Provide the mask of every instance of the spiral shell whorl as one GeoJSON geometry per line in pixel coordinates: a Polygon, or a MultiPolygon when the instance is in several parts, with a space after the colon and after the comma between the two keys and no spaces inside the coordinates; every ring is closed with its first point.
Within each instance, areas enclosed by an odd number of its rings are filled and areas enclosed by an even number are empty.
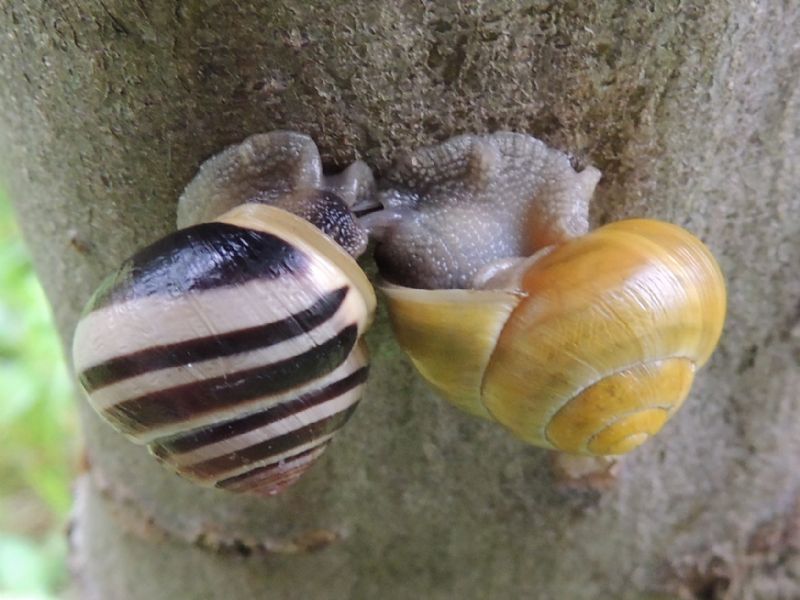
{"type": "Polygon", "coordinates": [[[720,336],[725,313],[724,278],[710,253],[698,239],[679,227],[652,220],[630,220],[611,224],[561,245],[526,264],[518,289],[424,290],[388,285],[384,287],[398,340],[422,374],[454,404],[474,415],[496,420],[528,443],[575,453],[604,455],[626,453],[656,433],[680,406],[690,390],[695,371],[707,361],[720,336]]]}
{"type": "Polygon", "coordinates": [[[606,226],[563,245],[534,264],[523,277],[522,287],[530,295],[515,308],[497,342],[497,347],[487,367],[481,392],[483,403],[494,418],[528,442],[578,453],[613,454],[626,452],[655,434],[687,396],[696,369],[704,364],[720,337],[725,311],[724,281],[715,261],[701,242],[677,226],[650,220],[628,220],[606,226]]]}
{"type": "Polygon", "coordinates": [[[476,416],[497,421],[528,443],[575,453],[603,455],[627,452],[657,432],[687,397],[696,370],[708,360],[720,336],[725,314],[725,285],[716,260],[699,240],[679,227],[651,220],[626,220],[588,232],[588,206],[601,174],[594,166],[579,167],[571,157],[524,133],[499,132],[491,134],[458,136],[435,146],[418,149],[401,157],[379,185],[382,210],[366,216],[361,222],[377,240],[376,262],[383,278],[391,322],[399,342],[421,374],[454,405],[476,416]]]}
{"type": "Polygon", "coordinates": [[[347,253],[305,220],[268,205],[247,205],[233,209],[215,221],[180,230],[136,254],[102,285],[90,302],[76,330],[73,347],[75,368],[94,408],[109,423],[137,443],[146,444],[157,458],[181,475],[200,484],[265,495],[275,494],[295,481],[314,462],[356,408],[367,377],[367,356],[360,338],[371,320],[376,300],[365,275],[347,253]]]}

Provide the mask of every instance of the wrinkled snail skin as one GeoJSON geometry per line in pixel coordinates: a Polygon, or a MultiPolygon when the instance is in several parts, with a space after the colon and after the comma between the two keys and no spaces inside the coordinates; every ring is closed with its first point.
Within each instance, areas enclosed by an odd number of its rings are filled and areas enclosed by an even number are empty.
{"type": "Polygon", "coordinates": [[[382,182],[379,199],[384,209],[361,220],[379,242],[375,249],[375,259],[382,274],[389,282],[409,287],[429,289],[470,288],[475,275],[489,263],[511,257],[529,256],[541,248],[581,235],[588,230],[588,205],[601,173],[590,166],[577,173],[566,155],[545,146],[541,141],[524,134],[504,132],[491,135],[464,135],[453,138],[438,146],[423,148],[401,157],[382,182]]]}
{"type": "MultiPolygon", "coordinates": [[[[313,464],[354,411],[362,395],[368,372],[367,352],[361,337],[371,322],[376,302],[371,285],[350,254],[312,223],[285,208],[308,215],[308,197],[317,208],[318,223],[333,223],[332,233],[353,240],[344,200],[333,191],[296,190],[295,180],[270,171],[270,182],[303,199],[297,206],[248,203],[252,189],[237,197],[234,206],[214,219],[180,229],[135,254],[102,283],[89,302],[76,329],[73,348],[75,370],[92,406],[105,420],[136,443],[145,444],[162,464],[200,485],[270,496],[292,484],[313,464]],[[325,197],[335,198],[327,208],[325,197]]],[[[282,132],[260,136],[261,151],[279,155],[289,135],[289,154],[308,160],[295,146],[314,145],[306,136],[282,132]]],[[[202,176],[222,188],[238,181],[229,161],[216,161],[217,177],[205,166],[202,176]],[[219,184],[219,171],[226,175],[225,185],[219,184]]],[[[314,172],[315,161],[305,171],[284,157],[292,172],[314,172]]],[[[252,138],[246,141],[244,151],[252,152],[252,138]]],[[[225,151],[241,156],[242,146],[225,151]]],[[[202,204],[196,194],[186,202],[202,204]]]]}
{"type": "MultiPolygon", "coordinates": [[[[638,218],[610,224],[586,234],[567,235],[554,245],[535,248],[532,258],[492,257],[488,267],[477,271],[469,260],[466,267],[481,289],[421,289],[405,281],[400,285],[391,269],[382,273],[390,282],[383,285],[396,338],[422,375],[447,399],[467,412],[499,423],[530,444],[578,454],[611,455],[627,453],[658,432],[688,396],[696,370],[708,360],[721,334],[726,308],[725,284],[718,264],[703,243],[679,226],[638,218]]],[[[457,183],[431,175],[431,182],[415,182],[423,191],[417,202],[435,202],[440,188],[455,189],[457,183]]],[[[390,231],[380,236],[384,243],[418,234],[414,231],[390,231]]],[[[475,147],[493,143],[492,136],[477,136],[466,153],[476,153],[475,147]]],[[[414,227],[431,229],[423,214],[414,227]]],[[[470,195],[462,193],[465,212],[469,210],[470,195]]],[[[485,210],[476,212],[483,221],[491,218],[485,210]]],[[[400,249],[390,248],[383,255],[399,255],[400,249]]],[[[541,194],[528,202],[549,201],[541,194]]],[[[404,228],[403,220],[388,227],[404,228]]],[[[414,271],[400,268],[401,276],[414,271]]],[[[523,256],[523,247],[511,248],[523,256]]],[[[459,260],[451,257],[448,268],[459,260]]]]}

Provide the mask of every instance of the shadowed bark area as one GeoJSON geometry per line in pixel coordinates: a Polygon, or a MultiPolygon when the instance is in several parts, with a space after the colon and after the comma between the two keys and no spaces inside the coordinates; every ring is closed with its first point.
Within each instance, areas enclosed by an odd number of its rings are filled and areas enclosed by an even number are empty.
{"type": "Polygon", "coordinates": [[[373,365],[366,398],[349,424],[302,482],[275,500],[259,501],[196,488],[164,471],[145,453],[102,424],[80,398],[90,469],[79,481],[73,539],[81,599],[331,598],[544,598],[650,600],[669,598],[795,598],[800,596],[800,472],[800,374],[799,181],[800,171],[800,15],[791,2],[714,1],[710,2],[561,2],[509,0],[464,3],[282,0],[273,2],[31,1],[0,6],[0,165],[67,347],[83,304],[102,277],[135,249],[174,229],[177,195],[205,158],[252,133],[287,127],[311,134],[331,168],[363,158],[380,172],[395,152],[463,133],[508,129],[531,133],[605,173],[591,211],[595,224],[628,216],[647,216],[679,223],[701,237],[718,256],[729,283],[730,313],[720,349],[700,375],[686,406],[659,436],[627,459],[616,485],[604,492],[564,492],[552,478],[547,452],[519,444],[497,426],[468,417],[435,398],[399,353],[382,312],[368,337],[373,365]]]}

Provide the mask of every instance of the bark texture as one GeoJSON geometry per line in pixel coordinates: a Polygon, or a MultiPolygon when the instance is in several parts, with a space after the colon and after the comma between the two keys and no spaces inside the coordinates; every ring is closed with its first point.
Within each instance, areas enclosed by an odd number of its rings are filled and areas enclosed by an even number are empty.
{"type": "Polygon", "coordinates": [[[628,458],[615,485],[603,493],[564,491],[553,481],[547,453],[518,443],[499,428],[461,414],[433,396],[396,349],[382,311],[368,339],[374,362],[367,396],[352,420],[306,479],[280,498],[264,502],[199,490],[162,470],[146,454],[101,424],[80,398],[90,468],[79,482],[73,540],[82,599],[329,598],[557,598],[561,599],[796,598],[800,595],[800,409],[799,200],[800,160],[800,12],[790,0],[686,2],[502,0],[494,2],[252,0],[0,2],[0,164],[67,345],[82,305],[102,276],[133,250],[173,229],[177,195],[203,159],[254,132],[290,127],[313,136],[331,167],[362,157],[380,172],[397,150],[439,141],[455,134],[506,129],[529,132],[604,171],[592,209],[595,224],[628,216],[648,216],[680,223],[704,239],[719,258],[730,287],[730,313],[720,349],[699,376],[688,403],[657,438],[628,458]]]}

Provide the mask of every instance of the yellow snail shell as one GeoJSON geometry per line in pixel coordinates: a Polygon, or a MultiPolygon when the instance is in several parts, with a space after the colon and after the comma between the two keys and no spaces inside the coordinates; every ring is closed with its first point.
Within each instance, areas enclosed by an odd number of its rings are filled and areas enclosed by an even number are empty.
{"type": "Polygon", "coordinates": [[[611,455],[627,453],[658,432],[687,397],[696,371],[708,360],[721,335],[727,301],[723,276],[712,254],[698,239],[680,227],[663,222],[640,219],[615,222],[588,233],[587,206],[600,172],[590,167],[575,172],[567,156],[528,136],[506,132],[482,136],[460,136],[439,146],[422,149],[402,160],[383,186],[383,211],[370,217],[373,234],[380,240],[376,252],[395,336],[421,374],[449,401],[471,414],[498,422],[529,444],[580,454],[611,455]]]}
{"type": "Polygon", "coordinates": [[[562,245],[530,265],[522,276],[520,290],[421,290],[389,285],[384,286],[397,339],[424,377],[456,405],[476,415],[494,419],[528,443],[570,452],[604,455],[626,453],[656,433],[687,397],[696,370],[708,360],[721,334],[725,311],[725,283],[714,258],[700,241],[678,226],[651,220],[629,220],[611,224],[562,245]]]}

